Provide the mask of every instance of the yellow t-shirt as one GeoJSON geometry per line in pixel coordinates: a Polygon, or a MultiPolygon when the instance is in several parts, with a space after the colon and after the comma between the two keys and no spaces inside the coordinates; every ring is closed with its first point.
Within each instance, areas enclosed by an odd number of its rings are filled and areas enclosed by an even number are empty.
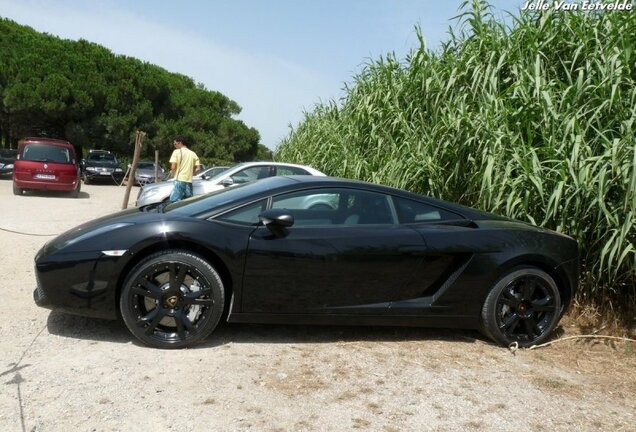
{"type": "Polygon", "coordinates": [[[187,148],[183,148],[174,150],[169,161],[171,164],[176,162],[175,179],[184,182],[192,183],[194,167],[201,164],[200,163],[199,159],[195,152],[192,151],[187,148]]]}

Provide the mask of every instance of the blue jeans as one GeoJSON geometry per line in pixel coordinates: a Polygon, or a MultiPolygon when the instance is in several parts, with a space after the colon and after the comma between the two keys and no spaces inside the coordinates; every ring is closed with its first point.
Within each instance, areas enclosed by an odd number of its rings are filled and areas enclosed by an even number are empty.
{"type": "Polygon", "coordinates": [[[174,187],[169,199],[171,202],[177,201],[194,196],[193,195],[193,187],[191,183],[175,180],[174,183],[174,187]]]}

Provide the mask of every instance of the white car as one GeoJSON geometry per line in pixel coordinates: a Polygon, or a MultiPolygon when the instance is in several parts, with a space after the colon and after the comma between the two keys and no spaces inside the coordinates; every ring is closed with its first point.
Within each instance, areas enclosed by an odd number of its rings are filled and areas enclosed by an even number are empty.
{"type": "MultiPolygon", "coordinates": [[[[193,179],[193,195],[199,195],[215,191],[226,187],[258,180],[264,178],[275,176],[294,175],[306,175],[325,176],[325,174],[308,166],[284,163],[272,162],[248,162],[235,165],[213,177],[202,179],[193,179]]],[[[167,181],[158,183],[148,184],[141,188],[136,201],[136,206],[139,207],[168,200],[174,186],[173,181],[167,181]]]]}

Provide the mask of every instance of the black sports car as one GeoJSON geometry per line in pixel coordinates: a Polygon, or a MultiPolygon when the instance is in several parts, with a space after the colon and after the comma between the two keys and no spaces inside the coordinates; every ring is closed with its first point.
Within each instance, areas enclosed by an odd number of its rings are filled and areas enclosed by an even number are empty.
{"type": "Polygon", "coordinates": [[[66,232],[44,246],[35,257],[37,285],[34,295],[37,305],[83,315],[115,319],[120,313],[129,330],[144,343],[161,348],[181,348],[206,338],[224,315],[228,322],[431,326],[479,329],[501,345],[517,341],[521,347],[540,343],[550,335],[576,291],[579,273],[577,244],[573,238],[535,226],[389,187],[329,177],[293,176],[270,178],[170,204],[155,204],[116,213],[90,222],[66,232]]]}

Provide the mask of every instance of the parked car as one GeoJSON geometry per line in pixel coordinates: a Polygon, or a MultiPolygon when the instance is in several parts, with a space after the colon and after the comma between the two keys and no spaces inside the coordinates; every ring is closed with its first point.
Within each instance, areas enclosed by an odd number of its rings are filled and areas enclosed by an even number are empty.
{"type": "Polygon", "coordinates": [[[145,344],[161,348],[189,347],[212,333],[223,315],[229,322],[310,324],[399,325],[478,329],[501,345],[517,342],[522,348],[546,341],[576,293],[579,274],[577,242],[568,236],[522,222],[397,189],[362,182],[318,176],[284,176],[265,179],[173,203],[163,203],[116,213],[76,227],[47,243],[35,256],[36,288],[33,299],[40,306],[88,316],[117,319],[120,314],[131,333],[145,344]],[[329,197],[335,208],[313,210],[310,203],[329,197]]]}
{"type": "Polygon", "coordinates": [[[17,153],[17,149],[0,149],[0,175],[7,175],[13,173],[14,163],[16,159],[17,153]]]}
{"type": "Polygon", "coordinates": [[[69,141],[46,138],[27,137],[19,144],[17,158],[14,164],[13,177],[13,191],[15,195],[22,195],[24,190],[41,190],[64,191],[70,192],[72,196],[77,197],[81,189],[80,172],[74,148],[69,141]]]}
{"type": "Polygon", "coordinates": [[[145,185],[150,183],[154,183],[166,180],[166,176],[165,172],[163,168],[159,166],[157,168],[157,176],[155,179],[155,163],[152,161],[139,161],[135,173],[135,185],[145,185]]]}
{"type": "MultiPolygon", "coordinates": [[[[202,179],[193,179],[193,195],[200,195],[227,187],[273,176],[288,175],[312,175],[325,176],[321,172],[307,166],[283,163],[269,162],[248,162],[238,164],[220,173],[213,177],[202,179]]],[[[136,203],[137,206],[142,206],[168,200],[174,186],[173,181],[167,181],[144,186],[139,192],[136,203]]]]}
{"type": "Polygon", "coordinates": [[[193,179],[203,179],[215,177],[217,175],[231,167],[225,166],[214,166],[201,171],[201,172],[193,176],[193,179]]]}
{"type": "Polygon", "coordinates": [[[125,174],[120,164],[113,153],[105,150],[91,150],[85,159],[81,160],[82,179],[86,185],[93,181],[107,181],[117,184],[121,183],[125,174]]]}

